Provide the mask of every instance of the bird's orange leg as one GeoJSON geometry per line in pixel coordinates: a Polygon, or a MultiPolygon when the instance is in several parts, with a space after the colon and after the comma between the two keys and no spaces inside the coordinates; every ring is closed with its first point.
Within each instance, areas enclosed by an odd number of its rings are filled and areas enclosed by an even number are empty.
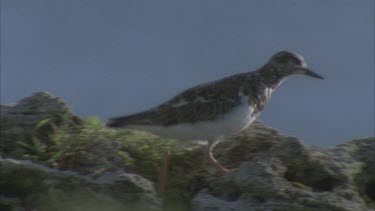
{"type": "Polygon", "coordinates": [[[164,157],[163,164],[161,172],[159,176],[159,182],[158,187],[159,193],[164,193],[166,188],[167,178],[168,180],[168,174],[170,159],[170,150],[171,149],[167,148],[167,151],[164,157]]]}
{"type": "Polygon", "coordinates": [[[214,157],[211,151],[211,149],[209,145],[206,145],[205,148],[205,153],[208,160],[217,167],[218,167],[221,173],[226,173],[234,170],[236,169],[228,169],[226,168],[217,161],[214,157]]]}

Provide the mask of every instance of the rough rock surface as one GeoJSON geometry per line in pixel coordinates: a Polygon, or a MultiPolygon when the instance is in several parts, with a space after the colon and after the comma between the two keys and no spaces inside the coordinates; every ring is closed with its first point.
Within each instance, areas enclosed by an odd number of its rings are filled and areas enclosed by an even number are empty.
{"type": "Polygon", "coordinates": [[[100,177],[94,178],[79,175],[75,173],[66,171],[57,171],[33,163],[28,161],[19,161],[11,159],[0,159],[0,190],[1,195],[0,202],[0,210],[71,210],[69,211],[95,210],[99,211],[106,210],[116,211],[125,210],[133,210],[148,211],[161,210],[161,201],[157,197],[152,183],[138,175],[121,173],[122,172],[109,173],[100,177]]]}
{"type": "Polygon", "coordinates": [[[186,149],[172,148],[168,181],[165,194],[156,194],[154,190],[160,169],[167,141],[133,131],[110,130],[99,125],[97,129],[87,126],[85,120],[75,116],[61,99],[47,93],[37,93],[11,106],[1,105],[0,127],[0,210],[109,210],[152,210],[189,211],[230,210],[234,211],[269,210],[287,211],[292,210],[314,211],[321,210],[338,210],[342,211],[357,210],[366,211],[375,209],[375,137],[355,140],[334,147],[323,149],[308,147],[296,138],[283,135],[259,122],[254,123],[239,135],[232,137],[216,146],[214,150],[215,157],[226,167],[237,169],[224,175],[219,174],[216,169],[205,160],[201,146],[192,146],[186,149]],[[40,123],[47,119],[52,123],[37,127],[40,123]],[[20,142],[28,144],[26,149],[20,149],[20,142]],[[28,159],[36,162],[18,160],[13,159],[28,159]]]}
{"type": "MultiPolygon", "coordinates": [[[[154,183],[137,174],[133,174],[125,169],[124,157],[132,159],[126,156],[127,145],[117,140],[109,140],[102,136],[101,129],[94,131],[84,128],[85,121],[73,114],[67,104],[60,98],[56,97],[49,93],[40,92],[28,97],[11,106],[1,104],[0,163],[0,210],[36,210],[40,211],[47,210],[106,210],[110,211],[125,210],[161,210],[161,200],[154,189],[154,183]],[[55,154],[61,154],[57,166],[50,164],[49,159],[55,154]],[[59,138],[52,141],[50,135],[57,131],[59,138]],[[44,124],[39,127],[40,123],[48,119],[48,124],[44,124]],[[28,143],[26,151],[21,142],[28,143]],[[34,139],[38,140],[38,145],[32,145],[34,139]],[[33,156],[25,156],[21,153],[29,153],[33,156]],[[23,159],[30,159],[39,163],[29,161],[23,159]],[[7,159],[7,158],[14,158],[23,160],[7,159]],[[62,142],[58,146],[56,142],[62,142]]],[[[133,134],[130,130],[125,134],[133,134]]]]}
{"type": "Polygon", "coordinates": [[[222,143],[215,150],[220,160],[228,166],[239,168],[221,177],[211,178],[208,187],[198,193],[192,200],[193,210],[197,211],[216,210],[246,211],[257,210],[340,210],[373,210],[375,197],[375,138],[369,138],[356,140],[327,149],[313,149],[305,145],[295,138],[282,135],[275,130],[258,123],[256,123],[240,135],[233,138],[234,140],[222,143]]]}
{"type": "MultiPolygon", "coordinates": [[[[0,132],[1,136],[0,149],[0,154],[5,155],[11,150],[17,146],[15,140],[26,139],[33,135],[35,127],[41,120],[49,119],[57,125],[64,120],[68,120],[72,124],[78,124],[82,121],[78,117],[73,114],[65,102],[63,102],[61,98],[56,97],[46,92],[38,92],[29,97],[24,98],[16,104],[12,105],[0,105],[0,132]]],[[[39,130],[39,135],[45,135],[52,128],[44,127],[39,130]]]]}

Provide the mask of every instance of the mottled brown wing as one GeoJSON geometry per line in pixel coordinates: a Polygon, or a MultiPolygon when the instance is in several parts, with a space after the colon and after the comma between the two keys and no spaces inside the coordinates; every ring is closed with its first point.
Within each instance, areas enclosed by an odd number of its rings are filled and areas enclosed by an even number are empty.
{"type": "Polygon", "coordinates": [[[179,123],[193,123],[204,120],[212,120],[222,114],[227,112],[240,103],[240,96],[238,95],[240,87],[238,83],[237,77],[233,76],[221,80],[197,86],[189,89],[183,92],[166,102],[157,107],[144,112],[138,113],[132,115],[111,119],[107,125],[111,127],[122,127],[128,125],[162,125],[166,126],[179,123]]]}

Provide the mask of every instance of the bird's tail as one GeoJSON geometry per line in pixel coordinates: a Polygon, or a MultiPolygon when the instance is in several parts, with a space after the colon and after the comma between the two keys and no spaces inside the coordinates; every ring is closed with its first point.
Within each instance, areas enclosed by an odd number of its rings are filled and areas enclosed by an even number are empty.
{"type": "Polygon", "coordinates": [[[109,120],[106,124],[107,127],[118,128],[122,127],[126,127],[127,125],[138,124],[146,124],[148,123],[148,119],[144,117],[148,114],[146,112],[142,112],[136,114],[119,117],[109,119],[109,120]]]}
{"type": "Polygon", "coordinates": [[[109,120],[106,124],[107,127],[118,128],[118,127],[122,127],[126,125],[127,119],[126,117],[120,117],[116,118],[113,118],[109,119],[109,120]]]}

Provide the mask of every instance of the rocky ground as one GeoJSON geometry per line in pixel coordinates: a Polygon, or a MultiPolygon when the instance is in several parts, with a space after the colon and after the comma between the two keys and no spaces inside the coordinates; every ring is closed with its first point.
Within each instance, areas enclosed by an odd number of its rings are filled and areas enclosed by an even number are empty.
{"type": "Polygon", "coordinates": [[[334,147],[323,149],[309,147],[296,138],[283,135],[259,122],[254,123],[239,135],[230,138],[216,147],[213,153],[224,166],[237,169],[224,175],[222,175],[204,159],[202,146],[194,145],[184,148],[175,145],[175,141],[163,139],[140,131],[107,129],[97,118],[83,118],[76,116],[62,100],[47,93],[37,93],[13,105],[1,105],[0,176],[0,210],[48,211],[53,210],[122,210],[213,211],[289,210],[338,210],[347,211],[356,210],[363,211],[375,209],[375,137],[352,140],[334,147]],[[163,161],[163,157],[168,149],[172,150],[168,181],[165,192],[158,194],[158,180],[163,161]]]}

